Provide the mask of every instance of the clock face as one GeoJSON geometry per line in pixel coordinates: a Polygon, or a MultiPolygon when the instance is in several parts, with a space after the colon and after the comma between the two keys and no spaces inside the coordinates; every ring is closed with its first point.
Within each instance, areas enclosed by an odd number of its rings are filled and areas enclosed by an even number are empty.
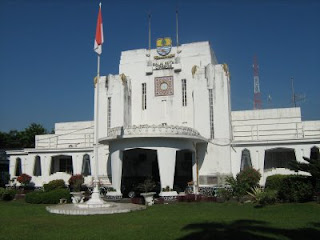
{"type": "Polygon", "coordinates": [[[169,85],[165,82],[164,81],[161,85],[161,90],[167,90],[168,86],[169,85]]]}

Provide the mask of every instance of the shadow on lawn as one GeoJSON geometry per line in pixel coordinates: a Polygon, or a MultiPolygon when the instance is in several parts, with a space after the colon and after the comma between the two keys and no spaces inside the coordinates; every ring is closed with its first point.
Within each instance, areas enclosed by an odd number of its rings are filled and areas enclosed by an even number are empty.
{"type": "Polygon", "coordinates": [[[267,222],[251,220],[238,220],[230,223],[216,222],[210,222],[194,224],[190,224],[184,227],[182,230],[189,231],[194,231],[179,240],[207,240],[211,239],[218,240],[222,239],[251,240],[255,239],[266,240],[276,239],[283,238],[294,240],[311,239],[319,239],[320,233],[320,229],[316,229],[320,227],[320,223],[313,223],[314,228],[287,229],[275,228],[268,226],[267,222]]]}

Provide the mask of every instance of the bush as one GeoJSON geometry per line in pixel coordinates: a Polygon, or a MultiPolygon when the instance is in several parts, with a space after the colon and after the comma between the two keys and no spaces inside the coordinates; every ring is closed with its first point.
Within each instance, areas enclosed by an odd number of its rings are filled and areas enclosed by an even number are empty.
{"type": "Polygon", "coordinates": [[[244,170],[237,174],[236,179],[232,177],[227,177],[226,182],[231,186],[233,195],[234,196],[239,200],[244,196],[245,196],[250,189],[255,187],[258,186],[259,181],[261,177],[261,174],[256,170],[252,168],[248,168],[244,170]]]}
{"type": "Polygon", "coordinates": [[[54,190],[46,192],[33,192],[26,194],[25,201],[29,203],[38,204],[42,203],[47,204],[55,204],[59,203],[61,198],[63,198],[67,199],[67,202],[71,202],[71,198],[70,193],[68,189],[58,189],[54,190]]]}
{"type": "Polygon", "coordinates": [[[222,200],[223,201],[229,201],[232,197],[233,193],[232,193],[231,189],[221,188],[217,190],[216,197],[222,200]]]}
{"type": "Polygon", "coordinates": [[[5,201],[9,201],[13,200],[16,194],[16,190],[12,189],[5,189],[3,192],[2,190],[1,199],[5,201]]]}
{"type": "Polygon", "coordinates": [[[276,202],[277,198],[277,191],[275,190],[264,190],[259,187],[256,187],[251,189],[251,190],[252,191],[247,193],[253,198],[254,202],[258,203],[258,204],[263,206],[269,204],[273,204],[276,202]]]}
{"type": "Polygon", "coordinates": [[[285,202],[302,202],[311,201],[314,191],[311,179],[310,177],[298,175],[278,175],[275,177],[271,176],[267,178],[266,185],[267,189],[272,189],[278,191],[278,200],[285,202]]]}
{"type": "Polygon", "coordinates": [[[48,183],[49,184],[44,184],[43,187],[44,187],[44,191],[49,192],[47,191],[51,191],[57,189],[66,188],[66,187],[65,183],[63,179],[56,179],[58,180],[53,180],[48,183]]]}
{"type": "Polygon", "coordinates": [[[17,179],[18,182],[24,185],[29,184],[32,178],[32,177],[27,174],[24,173],[20,175],[17,179]]]}
{"type": "Polygon", "coordinates": [[[81,174],[78,174],[71,176],[69,180],[68,180],[70,188],[72,191],[77,192],[81,190],[81,186],[84,182],[84,178],[81,174]]]}
{"type": "Polygon", "coordinates": [[[258,186],[259,181],[261,177],[261,173],[253,168],[248,168],[238,173],[236,177],[237,181],[243,184],[247,187],[248,187],[248,191],[251,188],[258,186]]]}
{"type": "Polygon", "coordinates": [[[265,188],[270,189],[276,190],[279,191],[279,190],[282,185],[283,180],[289,175],[285,175],[277,174],[275,175],[274,175],[267,177],[265,185],[265,188]]]}
{"type": "Polygon", "coordinates": [[[5,188],[0,187],[0,199],[2,199],[2,196],[5,191],[5,188]]]}

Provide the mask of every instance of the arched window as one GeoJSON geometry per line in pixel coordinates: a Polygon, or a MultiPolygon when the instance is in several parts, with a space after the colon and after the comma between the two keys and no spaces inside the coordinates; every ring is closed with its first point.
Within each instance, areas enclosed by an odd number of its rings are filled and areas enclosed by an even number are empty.
{"type": "Polygon", "coordinates": [[[16,159],[15,172],[15,176],[20,176],[22,173],[21,159],[19,158],[16,159]]]}
{"type": "Polygon", "coordinates": [[[82,175],[86,176],[91,175],[91,169],[90,160],[90,156],[87,154],[86,153],[83,157],[82,170],[82,175]]]}
{"type": "Polygon", "coordinates": [[[283,168],[292,169],[291,165],[290,164],[291,161],[296,161],[296,158],[294,149],[286,148],[276,148],[274,149],[267,150],[265,151],[264,168],[265,170],[275,168],[283,168]]]}
{"type": "Polygon", "coordinates": [[[310,159],[319,159],[319,148],[315,146],[311,148],[310,159]]]}
{"type": "Polygon", "coordinates": [[[34,164],[33,175],[36,176],[41,176],[41,163],[40,158],[41,157],[37,156],[35,158],[34,164]]]}
{"type": "Polygon", "coordinates": [[[252,164],[251,160],[250,151],[248,149],[244,149],[242,152],[241,159],[240,171],[242,171],[248,168],[252,168],[252,164]]]}

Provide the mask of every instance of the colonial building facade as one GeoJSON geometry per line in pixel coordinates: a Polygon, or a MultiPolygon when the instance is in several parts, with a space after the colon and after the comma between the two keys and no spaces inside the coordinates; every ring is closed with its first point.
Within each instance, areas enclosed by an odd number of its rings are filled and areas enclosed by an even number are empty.
{"type": "Polygon", "coordinates": [[[302,156],[319,155],[320,139],[320,121],[302,121],[300,108],[271,109],[240,111],[231,111],[230,90],[230,74],[227,64],[219,64],[208,42],[199,42],[182,45],[178,47],[171,47],[171,39],[158,39],[157,49],[141,49],[122,52],[119,67],[119,75],[101,76],[97,82],[99,91],[95,102],[99,107],[97,116],[98,126],[98,160],[96,164],[93,153],[94,121],[84,122],[56,123],[54,134],[36,136],[36,148],[17,151],[8,151],[10,158],[10,173],[12,177],[25,173],[30,174],[35,185],[40,186],[54,179],[63,179],[67,181],[71,174],[82,174],[86,176],[86,183],[90,185],[96,169],[102,185],[111,185],[119,195],[150,176],[160,184],[161,188],[183,192],[187,185],[193,184],[195,191],[222,185],[226,176],[235,175],[247,167],[254,167],[262,173],[261,185],[263,185],[267,176],[278,173],[285,174],[295,173],[289,169],[288,162],[293,159],[303,161],[302,156]]]}

